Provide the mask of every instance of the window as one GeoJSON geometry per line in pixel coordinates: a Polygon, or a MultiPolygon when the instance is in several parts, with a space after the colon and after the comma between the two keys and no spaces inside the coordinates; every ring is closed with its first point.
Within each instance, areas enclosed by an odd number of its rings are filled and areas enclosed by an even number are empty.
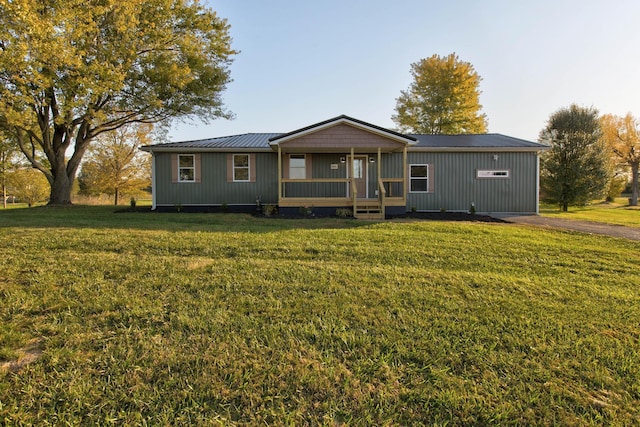
{"type": "Polygon", "coordinates": [[[195,155],[178,155],[178,182],[195,182],[195,155]]]}
{"type": "Polygon", "coordinates": [[[306,159],[304,154],[300,155],[296,154],[291,154],[289,157],[289,179],[306,179],[306,159]]]}
{"type": "Polygon", "coordinates": [[[248,154],[233,154],[233,181],[250,181],[250,162],[248,154]]]}
{"type": "Polygon", "coordinates": [[[429,169],[427,164],[423,164],[421,165],[410,165],[410,192],[428,192],[428,171],[429,169]]]}
{"type": "Polygon", "coordinates": [[[363,168],[364,160],[361,158],[354,158],[353,161],[353,170],[352,177],[355,179],[362,179],[363,177],[363,168]]]}
{"type": "Polygon", "coordinates": [[[510,170],[477,170],[477,174],[476,175],[478,179],[496,178],[500,178],[504,179],[506,178],[510,178],[510,170]]]}

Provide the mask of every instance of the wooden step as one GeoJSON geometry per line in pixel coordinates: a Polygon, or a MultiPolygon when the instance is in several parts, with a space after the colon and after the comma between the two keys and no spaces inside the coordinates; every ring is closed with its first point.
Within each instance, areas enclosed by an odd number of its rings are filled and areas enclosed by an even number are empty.
{"type": "Polygon", "coordinates": [[[376,200],[368,200],[359,202],[356,206],[356,210],[354,213],[354,217],[360,219],[367,219],[384,220],[384,214],[381,207],[380,202],[376,200]]]}
{"type": "Polygon", "coordinates": [[[355,216],[356,219],[369,220],[385,220],[384,215],[380,212],[378,213],[360,213],[355,216]]]}

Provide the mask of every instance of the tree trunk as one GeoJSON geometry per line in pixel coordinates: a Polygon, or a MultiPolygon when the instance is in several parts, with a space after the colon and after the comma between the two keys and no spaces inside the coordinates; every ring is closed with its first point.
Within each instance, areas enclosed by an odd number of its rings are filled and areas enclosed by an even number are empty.
{"type": "Polygon", "coordinates": [[[568,204],[567,202],[563,202],[561,207],[562,211],[563,212],[567,212],[568,210],[568,204]]]}
{"type": "Polygon", "coordinates": [[[51,164],[51,178],[48,183],[51,184],[51,192],[49,196],[49,205],[71,205],[71,188],[73,184],[73,178],[69,179],[67,172],[67,165],[63,156],[56,156],[51,164]]]}
{"type": "MultiPolygon", "coordinates": [[[[65,159],[66,149],[69,145],[68,143],[58,143],[58,148],[52,151],[46,156],[51,164],[51,174],[50,181],[51,189],[49,205],[71,205],[71,194],[75,177],[82,158],[88,146],[91,141],[91,137],[86,135],[86,128],[89,126],[85,122],[75,134],[75,148],[70,160],[65,159]]],[[[55,139],[62,141],[70,141],[72,137],[69,130],[61,126],[55,128],[55,139]]]]}
{"type": "Polygon", "coordinates": [[[118,206],[119,192],[118,188],[115,188],[114,205],[118,206]]]}
{"type": "Polygon", "coordinates": [[[632,181],[632,192],[630,200],[630,206],[638,206],[638,187],[639,169],[640,163],[631,163],[632,181]]]}
{"type": "Polygon", "coordinates": [[[66,169],[63,163],[62,167],[55,168],[56,172],[53,173],[53,181],[51,184],[51,190],[48,205],[70,205],[71,203],[72,180],[70,180],[66,173],[66,169]]]}

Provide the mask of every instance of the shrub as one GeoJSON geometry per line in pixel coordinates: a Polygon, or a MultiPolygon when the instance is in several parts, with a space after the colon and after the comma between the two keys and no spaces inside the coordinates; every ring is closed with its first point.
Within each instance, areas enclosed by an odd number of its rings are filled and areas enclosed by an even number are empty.
{"type": "Polygon", "coordinates": [[[303,206],[299,208],[299,214],[304,217],[308,217],[313,216],[313,214],[312,207],[307,206],[303,206]]]}
{"type": "Polygon", "coordinates": [[[278,209],[277,205],[269,204],[265,205],[264,204],[263,211],[265,216],[272,216],[277,215],[278,211],[278,209]]]}
{"type": "Polygon", "coordinates": [[[340,208],[336,209],[336,216],[340,217],[341,218],[349,218],[353,217],[353,213],[352,209],[346,208],[340,208]]]}
{"type": "Polygon", "coordinates": [[[609,186],[607,192],[606,201],[611,202],[615,201],[615,198],[621,195],[626,186],[628,181],[626,177],[622,176],[616,176],[610,181],[609,186]]]}

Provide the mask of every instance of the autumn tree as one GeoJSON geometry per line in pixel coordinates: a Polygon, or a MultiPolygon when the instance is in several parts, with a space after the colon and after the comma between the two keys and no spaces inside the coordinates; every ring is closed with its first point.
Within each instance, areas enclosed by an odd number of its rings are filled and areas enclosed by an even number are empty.
{"type": "Polygon", "coordinates": [[[72,186],[84,155],[95,138],[130,123],[153,123],[194,116],[207,120],[231,115],[224,108],[221,95],[230,79],[228,67],[233,54],[227,22],[196,0],[38,0],[0,1],[0,124],[17,142],[19,148],[33,166],[45,175],[50,185],[50,204],[70,204],[72,186]],[[45,163],[39,160],[40,153],[45,159],[45,163]]]}
{"type": "Polygon", "coordinates": [[[638,206],[638,194],[639,190],[638,186],[640,163],[640,121],[629,113],[623,117],[608,114],[601,117],[601,126],[603,130],[604,139],[612,151],[617,161],[631,172],[631,186],[632,192],[630,202],[631,206],[638,206]]]}
{"type": "Polygon", "coordinates": [[[86,158],[82,165],[80,174],[78,178],[81,194],[106,194],[114,197],[114,204],[117,206],[123,195],[135,196],[151,185],[149,154],[137,150],[142,145],[147,145],[151,143],[151,133],[153,129],[151,124],[125,125],[111,132],[101,134],[88,150],[86,158]]]}
{"type": "Polygon", "coordinates": [[[2,188],[3,208],[7,208],[7,187],[9,175],[18,165],[16,160],[17,148],[13,142],[0,131],[0,184],[2,188]]]}
{"type": "Polygon", "coordinates": [[[454,134],[487,133],[487,120],[486,115],[481,113],[482,106],[479,102],[479,85],[481,78],[470,63],[462,61],[453,53],[445,57],[435,55],[411,64],[411,73],[414,80],[406,91],[401,91],[401,95],[396,100],[395,113],[391,118],[402,132],[408,132],[428,134],[454,134]]]}
{"type": "Polygon", "coordinates": [[[8,185],[12,194],[22,202],[27,203],[28,207],[32,207],[34,204],[46,201],[48,196],[48,183],[42,173],[32,168],[21,168],[11,172],[8,177],[8,185]]]}
{"type": "Polygon", "coordinates": [[[597,110],[572,105],[568,108],[563,108],[552,114],[545,129],[540,133],[540,142],[549,145],[550,149],[541,158],[541,186],[545,200],[560,204],[562,211],[567,211],[569,205],[584,205],[593,200],[603,196],[612,174],[609,152],[603,139],[597,110]]]}

